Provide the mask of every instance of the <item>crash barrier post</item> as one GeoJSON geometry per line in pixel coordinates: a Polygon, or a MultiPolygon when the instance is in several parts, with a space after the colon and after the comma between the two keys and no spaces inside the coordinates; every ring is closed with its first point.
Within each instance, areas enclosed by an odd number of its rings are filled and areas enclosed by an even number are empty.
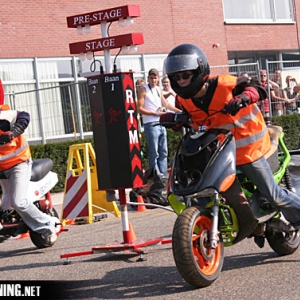
{"type": "Polygon", "coordinates": [[[65,188],[62,211],[62,222],[66,224],[71,223],[67,220],[74,219],[78,221],[91,224],[94,220],[94,215],[96,214],[108,212],[114,213],[116,217],[120,217],[120,212],[115,202],[108,202],[106,198],[106,192],[98,190],[98,181],[96,169],[96,162],[95,153],[91,143],[86,143],[82,144],[70,145],[69,152],[65,188]]]}

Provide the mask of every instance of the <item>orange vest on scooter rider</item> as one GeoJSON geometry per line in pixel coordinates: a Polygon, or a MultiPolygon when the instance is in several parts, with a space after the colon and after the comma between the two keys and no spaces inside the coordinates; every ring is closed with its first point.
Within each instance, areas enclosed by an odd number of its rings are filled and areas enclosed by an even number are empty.
{"type": "Polygon", "coordinates": [[[262,157],[270,148],[270,139],[265,122],[260,110],[256,104],[251,104],[243,108],[234,116],[217,112],[223,109],[226,103],[233,98],[232,91],[236,84],[237,77],[229,75],[218,76],[218,84],[208,109],[208,114],[195,106],[191,99],[184,99],[178,96],[178,100],[184,108],[188,111],[191,116],[194,129],[198,130],[199,126],[206,125],[207,129],[214,128],[223,128],[229,130],[234,134],[236,145],[236,164],[239,165],[250,163],[262,157]]]}
{"type": "MultiPolygon", "coordinates": [[[[18,164],[23,162],[27,160],[31,157],[31,154],[30,149],[28,143],[23,135],[24,134],[22,134],[12,140],[11,142],[4,145],[0,145],[0,171],[7,170],[13,167],[18,164]]],[[[0,131],[0,135],[2,133],[1,129],[0,131]]]]}

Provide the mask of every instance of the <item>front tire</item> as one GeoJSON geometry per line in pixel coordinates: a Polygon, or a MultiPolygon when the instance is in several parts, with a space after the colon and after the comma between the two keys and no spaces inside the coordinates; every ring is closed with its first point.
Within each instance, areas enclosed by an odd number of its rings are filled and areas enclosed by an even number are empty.
{"type": "Polygon", "coordinates": [[[217,247],[214,249],[210,248],[209,238],[212,222],[210,214],[206,211],[201,212],[197,207],[188,207],[179,215],[175,223],[173,231],[172,242],[173,254],[176,265],[179,272],[186,282],[198,288],[206,287],[212,284],[218,277],[220,272],[221,272],[224,260],[224,247],[220,234],[217,247]]]}
{"type": "MultiPolygon", "coordinates": [[[[33,231],[29,231],[30,237],[30,238],[32,242],[36,247],[41,249],[44,248],[51,247],[55,244],[53,243],[51,243],[45,239],[42,235],[38,233],[33,231]]],[[[55,208],[54,207],[49,211],[51,211],[50,215],[55,217],[59,218],[59,216],[55,208]]]]}

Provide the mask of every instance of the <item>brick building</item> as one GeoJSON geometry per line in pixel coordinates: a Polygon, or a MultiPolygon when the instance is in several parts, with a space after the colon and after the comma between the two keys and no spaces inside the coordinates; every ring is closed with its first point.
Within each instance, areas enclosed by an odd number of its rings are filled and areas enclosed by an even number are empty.
{"type": "Polygon", "coordinates": [[[157,1],[137,1],[133,0],[128,3],[120,0],[111,1],[105,0],[99,1],[81,1],[77,0],[63,1],[5,0],[1,2],[0,23],[0,58],[55,57],[69,56],[69,43],[88,39],[99,38],[101,33],[100,28],[93,27],[91,34],[84,36],[77,35],[76,31],[67,28],[65,17],[82,13],[95,11],[130,4],[140,5],[141,17],[135,19],[134,26],[120,27],[114,22],[110,29],[110,35],[114,35],[129,32],[143,32],[145,43],[138,47],[138,53],[152,54],[167,53],[177,44],[186,43],[195,43],[205,50],[212,66],[213,65],[227,64],[227,60],[233,60],[239,58],[273,57],[281,53],[299,52],[300,20],[300,2],[295,0],[268,1],[210,0],[204,2],[200,1],[161,0],[157,1]],[[220,44],[219,48],[213,48],[212,44],[220,44]],[[266,2],[269,7],[263,7],[266,2]]]}

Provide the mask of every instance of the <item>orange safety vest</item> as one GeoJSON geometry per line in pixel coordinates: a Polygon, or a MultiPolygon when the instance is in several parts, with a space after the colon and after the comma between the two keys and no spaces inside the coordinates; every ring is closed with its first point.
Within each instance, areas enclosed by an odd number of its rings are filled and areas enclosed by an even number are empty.
{"type": "Polygon", "coordinates": [[[184,99],[178,96],[178,99],[182,106],[190,113],[195,130],[198,130],[199,126],[207,125],[207,129],[214,128],[223,128],[229,130],[234,134],[236,145],[236,164],[240,165],[253,162],[262,157],[270,148],[270,139],[264,119],[257,105],[253,104],[241,109],[235,116],[228,115],[217,112],[223,109],[226,103],[233,98],[232,91],[236,84],[236,77],[229,75],[218,76],[218,84],[208,109],[208,114],[195,106],[191,99],[184,99]]]}
{"type": "Polygon", "coordinates": [[[13,139],[11,142],[4,145],[0,145],[0,171],[7,170],[13,167],[18,164],[27,160],[31,157],[31,153],[30,150],[28,143],[23,135],[21,133],[21,135],[13,139]]]}

